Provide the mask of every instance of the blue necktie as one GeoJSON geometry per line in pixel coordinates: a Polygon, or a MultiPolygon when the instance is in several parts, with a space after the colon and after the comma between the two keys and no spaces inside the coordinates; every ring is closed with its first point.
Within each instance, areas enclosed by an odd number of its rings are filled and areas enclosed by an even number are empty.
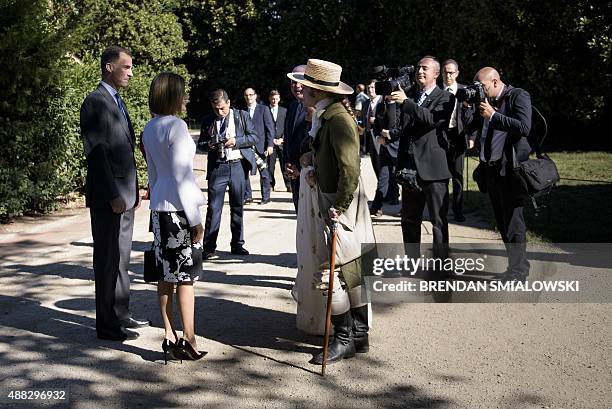
{"type": "Polygon", "coordinates": [[[226,118],[222,118],[219,132],[220,139],[222,139],[225,137],[226,129],[226,118]]]}
{"type": "Polygon", "coordinates": [[[421,91],[421,94],[418,100],[417,105],[422,105],[422,104],[425,100],[427,96],[426,92],[425,91],[421,91]]]}
{"type": "Polygon", "coordinates": [[[483,150],[484,148],[484,157],[486,162],[489,162],[491,158],[492,154],[492,146],[493,132],[493,128],[491,125],[490,121],[489,121],[485,138],[484,145],[483,150]]]}
{"type": "Polygon", "coordinates": [[[121,98],[117,92],[115,95],[115,97],[116,99],[121,112],[126,120],[127,123],[127,113],[125,107],[121,98]]]}

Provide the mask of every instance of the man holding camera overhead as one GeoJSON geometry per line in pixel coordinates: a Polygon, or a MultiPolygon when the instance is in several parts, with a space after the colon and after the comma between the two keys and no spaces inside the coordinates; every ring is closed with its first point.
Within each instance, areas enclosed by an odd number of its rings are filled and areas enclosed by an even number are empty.
{"type": "Polygon", "coordinates": [[[477,142],[480,148],[480,163],[474,172],[474,177],[481,191],[489,193],[498,229],[506,246],[508,257],[508,268],[500,280],[509,281],[525,281],[528,275],[530,266],[526,256],[526,227],[523,215],[523,204],[524,197],[514,184],[513,169],[518,163],[528,159],[531,149],[527,139],[531,129],[531,117],[532,111],[530,95],[527,91],[503,83],[497,70],[491,67],[484,67],[478,71],[474,79],[475,83],[456,95],[464,104],[463,114],[464,124],[469,134],[478,133],[477,142]]]}
{"type": "Polygon", "coordinates": [[[427,206],[433,229],[433,244],[445,244],[449,242],[447,214],[449,201],[448,180],[451,176],[448,168],[446,156],[447,142],[445,133],[454,107],[455,98],[452,94],[437,87],[436,80],[440,72],[440,64],[434,57],[426,56],[419,61],[415,74],[416,84],[409,89],[407,95],[401,88],[391,93],[389,99],[401,104],[403,131],[400,142],[397,166],[397,180],[402,186],[402,230],[404,243],[420,243],[422,216],[425,205],[427,206]]]}
{"type": "Polygon", "coordinates": [[[221,88],[212,92],[208,98],[214,112],[203,119],[198,145],[208,144],[207,178],[208,182],[208,202],[203,243],[203,259],[214,258],[217,245],[217,239],[220,227],[225,191],[229,186],[229,201],[231,216],[230,226],[232,235],[231,243],[231,254],[246,255],[250,253],[244,248],[243,225],[243,200],[245,192],[245,173],[256,168],[256,162],[255,153],[252,147],[257,143],[257,136],[252,122],[247,112],[232,109],[227,92],[221,88]]]}

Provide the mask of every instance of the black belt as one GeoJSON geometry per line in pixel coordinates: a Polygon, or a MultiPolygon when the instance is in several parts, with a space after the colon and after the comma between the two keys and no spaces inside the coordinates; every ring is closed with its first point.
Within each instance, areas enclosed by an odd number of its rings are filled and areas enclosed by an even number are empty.
{"type": "Polygon", "coordinates": [[[500,159],[493,161],[486,162],[486,161],[479,162],[485,166],[487,166],[492,167],[497,166],[501,164],[502,159],[500,157],[500,159]]]}
{"type": "Polygon", "coordinates": [[[227,164],[229,164],[236,163],[241,161],[241,159],[231,159],[233,160],[218,161],[218,163],[227,164]]]}

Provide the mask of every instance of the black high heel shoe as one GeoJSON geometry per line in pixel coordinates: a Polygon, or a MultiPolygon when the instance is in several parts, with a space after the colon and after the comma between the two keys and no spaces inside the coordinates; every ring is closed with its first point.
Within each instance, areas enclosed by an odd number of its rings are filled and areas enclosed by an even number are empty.
{"type": "Polygon", "coordinates": [[[181,338],[176,345],[177,349],[186,356],[186,359],[193,360],[198,360],[205,356],[208,353],[205,351],[196,351],[190,343],[185,339],[181,338]]]}
{"type": "Polygon", "coordinates": [[[168,356],[172,359],[180,360],[182,364],[183,355],[178,349],[177,344],[165,338],[161,346],[163,351],[165,364],[167,366],[168,356]]]}

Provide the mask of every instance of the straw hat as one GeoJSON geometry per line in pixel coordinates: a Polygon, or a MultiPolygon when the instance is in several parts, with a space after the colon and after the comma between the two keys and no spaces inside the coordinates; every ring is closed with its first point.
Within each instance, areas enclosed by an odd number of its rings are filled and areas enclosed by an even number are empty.
{"type": "Polygon", "coordinates": [[[346,84],[340,81],[341,74],[342,70],[342,66],[324,60],[316,59],[309,59],[304,73],[288,73],[287,77],[304,85],[313,88],[337,94],[349,95],[354,92],[352,88],[346,84]]]}

